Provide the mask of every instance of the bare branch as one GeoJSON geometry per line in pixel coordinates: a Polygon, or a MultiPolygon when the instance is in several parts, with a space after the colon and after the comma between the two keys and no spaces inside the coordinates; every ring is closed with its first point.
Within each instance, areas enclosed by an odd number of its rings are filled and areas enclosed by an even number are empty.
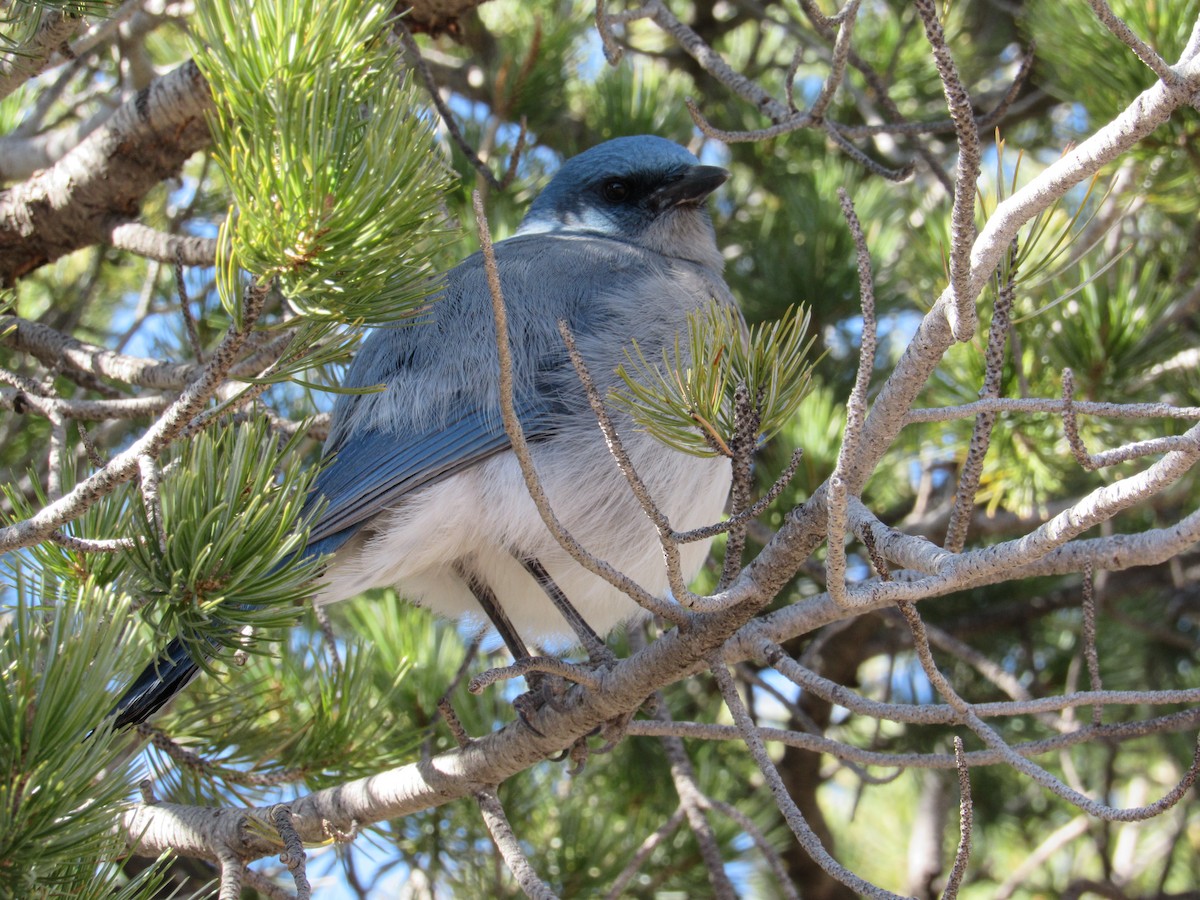
{"type": "Polygon", "coordinates": [[[835,469],[828,482],[827,507],[828,545],[826,567],[826,578],[831,597],[840,604],[850,603],[846,588],[845,536],[847,532],[848,470],[858,455],[862,429],[867,413],[867,393],[875,362],[876,332],[874,287],[869,252],[862,229],[847,192],[839,187],[839,202],[855,243],[863,321],[860,340],[859,361],[854,385],[847,403],[847,419],[835,469]]]}
{"type": "MultiPolygon", "coordinates": [[[[1082,605],[1083,617],[1083,650],[1089,677],[1089,686],[1092,692],[1102,691],[1102,685],[1096,641],[1096,613],[1093,569],[1090,562],[1084,566],[1082,583],[1083,589],[1082,605]]],[[[1092,707],[1092,723],[1099,726],[1102,722],[1103,708],[1100,704],[1092,707]]]]}
{"type": "Polygon", "coordinates": [[[167,544],[167,537],[165,532],[163,516],[159,494],[159,473],[157,464],[153,457],[146,455],[138,456],[137,462],[140,479],[140,487],[144,506],[147,519],[156,533],[160,550],[165,552],[167,544]]]}
{"type": "Polygon", "coordinates": [[[672,532],[671,539],[680,544],[711,538],[726,532],[732,527],[743,525],[763,514],[773,501],[778,498],[794,476],[803,457],[803,448],[795,448],[789,462],[767,492],[752,505],[722,522],[684,532],[672,532]]]}
{"type": "MultiPolygon", "coordinates": [[[[956,553],[963,549],[982,474],[984,462],[997,413],[988,411],[977,415],[967,455],[961,470],[945,542],[946,549],[956,553]]],[[[1009,276],[998,292],[993,312],[985,358],[985,380],[980,392],[981,398],[990,399],[999,396],[1003,372],[1004,352],[1011,326],[1011,316],[1016,284],[1016,264],[1010,267],[1009,276]]],[[[1017,242],[1014,238],[1010,258],[1015,261],[1017,257],[1017,242]]]]}
{"type": "Polygon", "coordinates": [[[294,827],[289,806],[281,803],[271,809],[271,819],[283,842],[285,850],[280,854],[280,861],[285,863],[296,885],[296,900],[311,900],[312,888],[306,876],[306,856],[302,842],[294,827]]]}
{"type": "MultiPolygon", "coordinates": [[[[894,753],[869,750],[808,732],[760,726],[756,730],[763,740],[813,752],[827,754],[842,763],[893,769],[891,776],[872,778],[871,782],[886,783],[908,769],[954,770],[958,764],[954,755],[946,753],[894,753]]],[[[1088,727],[1042,739],[1014,744],[1009,748],[1024,757],[1061,752],[1066,749],[1093,743],[1113,744],[1142,739],[1150,735],[1194,730],[1200,723],[1200,709],[1194,708],[1183,712],[1141,721],[1088,727]]],[[[628,734],[632,736],[660,737],[666,734],[689,739],[742,741],[742,734],[736,726],[689,722],[673,722],[668,726],[660,723],[637,720],[628,725],[628,734]]],[[[1008,765],[1007,755],[997,751],[979,750],[964,754],[969,767],[1008,765]]]]}
{"type": "Polygon", "coordinates": [[[50,8],[28,7],[22,9],[10,9],[6,15],[12,16],[40,14],[40,21],[29,42],[17,47],[6,46],[0,61],[0,99],[7,97],[27,81],[35,76],[47,66],[53,54],[73,36],[80,26],[82,19],[77,13],[50,8]]]}
{"type": "Polygon", "coordinates": [[[185,236],[162,232],[136,222],[117,222],[109,227],[106,234],[102,236],[113,247],[130,252],[145,258],[167,263],[180,263],[191,266],[211,267],[215,265],[216,239],[185,236]]]}
{"type": "Polygon", "coordinates": [[[981,148],[969,94],[963,85],[948,47],[933,0],[915,0],[915,6],[922,19],[940,77],[956,132],[959,154],[954,190],[951,230],[950,263],[950,281],[951,301],[947,306],[955,339],[965,342],[972,338],[976,327],[975,292],[970,286],[971,264],[971,249],[976,237],[975,216],[976,187],[980,172],[981,148]]]}
{"type": "MultiPolygon", "coordinates": [[[[838,88],[843,81],[849,56],[851,38],[861,0],[850,0],[843,7],[840,14],[841,19],[835,40],[829,72],[824,81],[821,90],[807,113],[815,120],[822,120],[838,88]]],[[[788,82],[789,88],[789,106],[792,106],[790,92],[791,81],[795,74],[790,74],[788,82]]]]}
{"type": "Polygon", "coordinates": [[[507,324],[507,315],[490,233],[480,194],[476,191],[473,198],[478,230],[492,302],[500,367],[500,392],[501,408],[505,429],[522,472],[529,494],[547,528],[563,548],[582,566],[624,592],[644,608],[671,621],[679,622],[682,612],[679,607],[655,597],[627,576],[591,554],[567,531],[549,505],[514,406],[512,363],[507,324]]]}
{"type": "Polygon", "coordinates": [[[1179,77],[1166,61],[1152,48],[1139,38],[1126,23],[1116,15],[1105,0],[1087,0],[1101,22],[1115,36],[1129,47],[1146,66],[1160,79],[1169,84],[1174,84],[1178,82],[1179,77]]]}
{"type": "Polygon", "coordinates": [[[395,17],[394,30],[399,37],[406,56],[421,77],[428,93],[438,111],[447,132],[469,162],[494,190],[506,189],[515,177],[517,164],[526,140],[526,124],[522,118],[519,135],[504,176],[498,179],[487,164],[467,141],[458,125],[457,121],[442,95],[432,71],[422,55],[415,38],[402,17],[395,17]]]}
{"type": "Polygon", "coordinates": [[[538,876],[522,850],[494,789],[490,788],[476,792],[475,796],[485,823],[507,866],[517,880],[524,894],[532,900],[557,900],[557,896],[538,876]]]}
{"type": "MultiPolygon", "coordinates": [[[[1053,398],[994,398],[956,406],[911,409],[907,414],[905,424],[915,424],[973,417],[985,413],[1011,412],[1063,414],[1069,406],[1065,400],[1053,398]]],[[[1185,407],[1164,403],[1117,403],[1071,400],[1070,407],[1074,412],[1099,417],[1136,419],[1153,418],[1200,419],[1200,407],[1185,407]]]]}
{"type": "Polygon", "coordinates": [[[694,59],[706,71],[777,123],[788,117],[788,111],[786,105],[771,97],[769,93],[734,69],[692,29],[677,18],[661,0],[650,0],[643,7],[656,24],[673,37],[677,44],[694,59]]]}
{"type": "MultiPolygon", "coordinates": [[[[698,786],[695,772],[682,741],[672,736],[663,736],[661,741],[669,763],[673,782],[680,801],[680,806],[700,848],[713,890],[713,896],[722,900],[731,900],[737,896],[726,872],[714,832],[704,812],[711,806],[709,799],[698,786]]],[[[655,715],[659,722],[670,723],[672,718],[664,698],[659,695],[655,715]]]]}
{"type": "Polygon", "coordinates": [[[472,678],[467,686],[471,694],[480,694],[490,686],[500,681],[522,677],[531,672],[536,672],[558,676],[572,683],[579,684],[591,690],[601,690],[601,679],[588,669],[553,657],[525,657],[515,661],[512,665],[491,669],[472,678]]]}
{"type": "Polygon", "coordinates": [[[896,900],[899,896],[866,881],[837,862],[822,845],[819,839],[788,792],[743,704],[732,679],[723,663],[717,662],[711,667],[722,695],[741,735],[767,783],[785,820],[804,849],[828,875],[863,896],[896,900]]]}
{"type": "Polygon", "coordinates": [[[678,808],[670,818],[646,838],[629,860],[625,867],[614,881],[608,892],[605,896],[605,900],[618,900],[625,895],[625,890],[634,877],[641,871],[642,867],[656,849],[678,829],[685,819],[684,809],[678,808]]]}
{"type": "Polygon", "coordinates": [[[1125,809],[1098,802],[1069,787],[1046,770],[1029,761],[1013,750],[998,733],[976,715],[971,705],[961,698],[934,664],[922,621],[913,604],[901,601],[897,606],[908,622],[913,634],[917,655],[928,678],[938,692],[963,718],[966,724],[989,748],[999,752],[1006,757],[1010,765],[1054,793],[1091,815],[1110,821],[1140,821],[1158,815],[1177,803],[1190,789],[1200,771],[1200,740],[1198,740],[1191,765],[1179,783],[1160,800],[1149,805],[1125,809]]]}
{"type": "Polygon", "coordinates": [[[266,291],[264,287],[252,286],[247,289],[243,329],[231,329],[199,376],[188,385],[155,424],[128,448],[111,460],[109,464],[79,484],[67,495],[43,508],[31,518],[0,529],[0,550],[11,550],[37,543],[138,473],[140,457],[155,458],[183,431],[216,391],[236,359],[261,310],[266,291]]]}
{"type": "Polygon", "coordinates": [[[650,494],[649,489],[636,470],[612,422],[604,403],[591,377],[584,359],[578,350],[574,337],[566,320],[560,319],[557,324],[569,357],[583,388],[589,404],[605,439],[609,451],[647,517],[654,524],[666,564],[669,586],[676,600],[685,606],[692,607],[697,599],[688,588],[683,575],[679,547],[669,520],[650,494]]]}
{"type": "Polygon", "coordinates": [[[954,736],[954,750],[960,790],[960,837],[951,874],[943,894],[944,900],[955,900],[964,877],[971,850],[971,836],[973,824],[973,809],[969,773],[961,737],[954,736]]]}
{"type": "Polygon", "coordinates": [[[195,64],[190,61],[158,79],[54,166],[0,193],[0,285],[10,285],[25,274],[72,251],[109,238],[114,216],[128,217],[146,192],[176,171],[191,154],[209,143],[205,115],[213,106],[208,87],[195,64]]]}
{"type": "Polygon", "coordinates": [[[218,900],[240,900],[242,889],[245,866],[244,862],[227,850],[216,852],[215,857],[219,865],[220,874],[218,900]]]}
{"type": "Polygon", "coordinates": [[[130,549],[134,546],[133,540],[128,538],[106,539],[86,539],[68,535],[56,530],[50,534],[48,539],[55,544],[71,551],[87,553],[111,553],[120,552],[130,549]]]}

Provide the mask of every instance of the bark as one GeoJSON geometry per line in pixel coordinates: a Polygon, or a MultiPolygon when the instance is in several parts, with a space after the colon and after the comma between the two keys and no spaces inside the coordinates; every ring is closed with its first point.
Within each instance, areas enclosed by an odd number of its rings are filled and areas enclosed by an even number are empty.
{"type": "MultiPolygon", "coordinates": [[[[832,836],[819,801],[818,792],[823,780],[820,773],[823,755],[787,746],[780,763],[780,770],[788,790],[827,850],[837,856],[832,836]]],[[[863,616],[829,641],[822,653],[822,674],[840,684],[853,685],[857,683],[857,669],[865,657],[865,649],[881,626],[877,616],[863,616]]],[[[856,893],[826,874],[797,843],[788,846],[783,855],[791,880],[799,887],[806,900],[853,900],[856,893]]],[[[798,704],[822,732],[829,726],[833,706],[810,692],[803,691],[798,704]]],[[[790,727],[804,729],[803,723],[793,722],[790,727]]]]}
{"type": "Polygon", "coordinates": [[[408,2],[401,0],[396,4],[396,11],[405,15],[405,22],[411,32],[418,33],[427,33],[435,35],[446,33],[457,35],[459,31],[459,19],[473,10],[487,0],[412,0],[408,2]]]}
{"type": "Polygon", "coordinates": [[[107,239],[115,219],[126,220],[135,216],[145,195],[164,179],[178,173],[184,162],[196,151],[208,145],[210,137],[204,114],[213,107],[209,88],[195,65],[190,61],[157,80],[118,111],[111,120],[53,166],[22,183],[0,193],[0,285],[9,286],[28,273],[71,252],[107,239]]]}

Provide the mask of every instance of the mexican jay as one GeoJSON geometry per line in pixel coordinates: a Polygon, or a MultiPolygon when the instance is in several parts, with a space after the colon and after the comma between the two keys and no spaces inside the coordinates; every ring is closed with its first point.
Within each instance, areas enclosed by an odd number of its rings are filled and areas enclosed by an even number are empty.
{"type": "MultiPolygon", "coordinates": [[[[491,617],[507,641],[565,650],[578,640],[535,577],[545,574],[600,636],[644,612],[632,599],[577,564],[552,537],[531,500],[501,420],[494,318],[483,258],[478,252],[449,271],[425,323],[376,329],[366,338],[347,374],[349,387],[384,386],[382,391],[338,397],[325,450],[330,460],[315,484],[328,505],[311,530],[306,553],[333,554],[315,586],[315,603],[339,601],[374,587],[395,586],[402,597],[452,619],[491,617]]],[[[723,261],[704,202],[729,173],[703,164],[683,147],[659,137],[640,136],[609,140],[567,161],[532,205],[515,235],[494,245],[512,344],[515,404],[550,505],[581,545],[658,595],[668,589],[662,553],[653,527],[610,455],[556,325],[567,320],[601,397],[621,383],[615,372],[635,338],[648,360],[688,337],[686,316],[709,303],[734,304],[722,277],[723,261]]],[[[668,448],[618,414],[613,419],[633,464],[675,529],[689,529],[718,521],[731,483],[728,460],[690,456],[668,448]]],[[[197,668],[178,641],[131,686],[116,708],[119,726],[144,721],[194,676],[197,668]]],[[[694,577],[708,552],[709,541],[681,546],[684,576],[694,577]]]]}

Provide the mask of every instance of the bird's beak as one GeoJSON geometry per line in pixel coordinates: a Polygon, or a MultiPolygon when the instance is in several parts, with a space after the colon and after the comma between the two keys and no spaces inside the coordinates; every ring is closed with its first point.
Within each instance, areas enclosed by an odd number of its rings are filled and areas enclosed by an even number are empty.
{"type": "Polygon", "coordinates": [[[680,177],[655,191],[648,199],[657,212],[685,204],[698,205],[729,178],[730,173],[723,168],[704,165],[694,165],[683,171],[680,177]]]}

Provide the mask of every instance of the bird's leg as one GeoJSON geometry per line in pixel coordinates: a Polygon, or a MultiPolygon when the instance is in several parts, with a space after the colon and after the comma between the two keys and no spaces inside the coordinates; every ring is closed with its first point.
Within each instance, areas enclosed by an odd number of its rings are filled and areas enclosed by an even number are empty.
{"type": "MultiPolygon", "coordinates": [[[[455,566],[457,574],[461,577],[476,600],[496,629],[515,660],[526,659],[531,655],[515,628],[499,603],[493,591],[480,577],[461,566],[455,566]]],[[[537,672],[530,675],[536,676],[537,672]]]]}
{"type": "MultiPolygon", "coordinates": [[[[516,663],[533,659],[531,654],[500,604],[494,592],[482,578],[460,565],[455,566],[457,572],[498,632],[516,663]]],[[[514,699],[513,706],[519,717],[530,729],[539,734],[538,730],[530,724],[528,716],[538,707],[540,700],[555,703],[554,691],[549,678],[542,672],[525,670],[522,674],[529,688],[528,692],[514,699]]]]}
{"type": "Polygon", "coordinates": [[[521,557],[520,561],[524,567],[537,582],[579,638],[592,663],[601,666],[612,666],[616,661],[615,656],[602,640],[575,608],[538,559],[521,557]]]}

